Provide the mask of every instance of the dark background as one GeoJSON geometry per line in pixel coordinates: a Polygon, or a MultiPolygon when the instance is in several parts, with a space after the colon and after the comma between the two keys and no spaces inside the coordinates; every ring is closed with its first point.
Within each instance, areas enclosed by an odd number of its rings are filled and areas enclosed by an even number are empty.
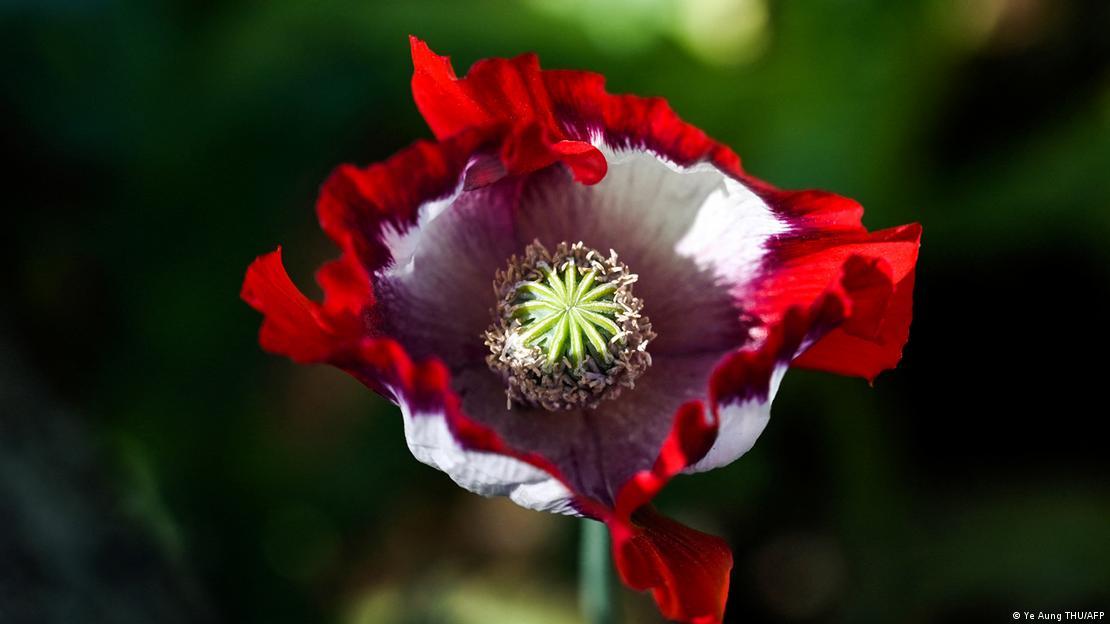
{"type": "MultiPolygon", "coordinates": [[[[336,253],[315,224],[314,193],[332,166],[380,160],[428,132],[411,101],[407,34],[418,34],[463,70],[478,58],[537,51],[546,67],[589,69],[607,74],[611,91],[665,96],[682,116],[738,150],[750,172],[783,187],[823,187],[862,201],[873,230],[916,220],[925,224],[912,332],[902,365],[874,383],[798,371],[786,376],[769,426],[752,452],[726,469],[673,481],[658,504],[686,522],[727,537],[736,553],[728,615],[735,622],[1004,622],[1013,611],[1110,610],[1110,491],[1106,404],[1110,260],[1110,3],[1034,0],[769,2],[765,0],[453,2],[8,0],[0,5],[0,149],[6,164],[0,258],[0,622],[575,622],[576,522],[469,495],[409,456],[396,410],[340,373],[265,355],[256,344],[259,316],[237,299],[243,271],[252,258],[282,243],[293,279],[312,292],[311,271],[336,253]]],[[[622,592],[627,622],[658,621],[648,597],[622,592]]]]}

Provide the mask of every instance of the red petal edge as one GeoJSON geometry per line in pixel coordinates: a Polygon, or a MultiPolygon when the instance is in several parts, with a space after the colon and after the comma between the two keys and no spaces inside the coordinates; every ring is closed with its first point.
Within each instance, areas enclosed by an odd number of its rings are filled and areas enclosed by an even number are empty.
{"type": "Polygon", "coordinates": [[[362,330],[355,311],[368,301],[369,282],[359,265],[341,259],[324,266],[318,274],[319,281],[329,293],[328,304],[322,305],[308,300],[290,280],[283,266],[280,247],[274,251],[259,257],[249,266],[241,291],[241,298],[264,315],[259,338],[261,345],[266,351],[286,355],[300,364],[321,361],[343,344],[362,335],[362,330]],[[362,283],[356,285],[356,274],[362,274],[362,283]]]}
{"type": "Polygon", "coordinates": [[[417,107],[438,139],[443,140],[465,131],[478,131],[499,145],[500,157],[508,173],[519,174],[531,172],[556,162],[562,162],[570,168],[576,180],[585,184],[595,184],[603,178],[607,170],[607,164],[601,152],[588,142],[567,137],[556,120],[537,57],[533,54],[524,54],[511,59],[492,58],[477,62],[462,80],[457,77],[448,57],[436,55],[421,39],[410,37],[414,69],[412,88],[417,107]]]}
{"type": "Polygon", "coordinates": [[[784,311],[795,305],[805,305],[843,275],[842,287],[851,294],[851,306],[842,324],[823,333],[793,362],[795,366],[860,377],[872,381],[881,372],[896,366],[908,337],[912,314],[912,293],[921,232],[920,225],[913,224],[870,233],[860,227],[847,231],[828,228],[823,230],[801,229],[773,241],[767,261],[766,276],[757,287],[758,299],[755,309],[764,321],[776,322],[784,311]]]}
{"type": "Polygon", "coordinates": [[[669,619],[697,624],[717,624],[722,621],[729,588],[729,574],[733,564],[732,553],[724,540],[689,528],[656,512],[653,507],[647,506],[640,509],[632,518],[634,530],[623,538],[624,532],[614,531],[614,556],[623,581],[630,587],[640,590],[650,590],[662,615],[669,619]]]}
{"type": "Polygon", "coordinates": [[[690,401],[677,410],[673,426],[652,469],[640,472],[621,488],[612,514],[607,520],[613,543],[613,555],[619,574],[626,585],[639,591],[650,590],[662,614],[669,619],[707,624],[720,622],[723,617],[733,556],[724,540],[692,529],[658,514],[649,503],[671,478],[702,457],[712,445],[717,436],[717,420],[707,413],[700,401],[690,401]]]}

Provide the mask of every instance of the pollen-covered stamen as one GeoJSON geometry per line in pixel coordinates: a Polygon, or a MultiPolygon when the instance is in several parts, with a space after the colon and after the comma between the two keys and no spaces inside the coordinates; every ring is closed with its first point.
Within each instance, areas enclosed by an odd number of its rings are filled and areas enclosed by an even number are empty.
{"type": "Polygon", "coordinates": [[[633,388],[635,379],[652,363],[646,345],[654,337],[649,320],[641,314],[643,303],[631,293],[636,278],[611,250],[607,257],[579,242],[574,244],[560,243],[552,253],[537,241],[527,247],[521,257],[514,256],[505,270],[498,272],[493,283],[498,302],[494,322],[484,337],[492,353],[486,358],[489,366],[506,380],[510,407],[513,401],[553,410],[595,406],[604,399],[616,397],[623,387],[633,388]]]}

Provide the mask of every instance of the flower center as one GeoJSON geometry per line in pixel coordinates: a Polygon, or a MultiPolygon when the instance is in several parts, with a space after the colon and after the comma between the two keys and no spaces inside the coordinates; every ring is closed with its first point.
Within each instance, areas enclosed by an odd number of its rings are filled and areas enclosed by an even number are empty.
{"type": "Polygon", "coordinates": [[[652,363],[645,347],[655,336],[649,320],[640,313],[644,302],[632,295],[632,286],[638,278],[611,252],[607,257],[581,243],[560,243],[552,253],[537,241],[526,247],[521,257],[512,257],[507,268],[497,273],[493,282],[497,300],[493,323],[484,336],[491,352],[487,359],[490,368],[506,380],[509,404],[537,405],[550,410],[596,407],[604,399],[616,397],[623,388],[632,388],[637,377],[652,363]]]}

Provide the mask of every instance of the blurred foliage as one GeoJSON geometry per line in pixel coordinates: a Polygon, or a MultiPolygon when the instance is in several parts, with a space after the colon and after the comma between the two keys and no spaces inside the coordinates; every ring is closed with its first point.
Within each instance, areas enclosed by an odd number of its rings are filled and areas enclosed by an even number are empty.
{"type": "MultiPolygon", "coordinates": [[[[659,501],[670,514],[729,539],[736,551],[729,621],[999,621],[1015,610],[1103,609],[1110,604],[1110,503],[1101,363],[1110,308],[1110,4],[1103,1],[969,0],[770,2],[766,0],[654,0],[481,2],[10,0],[0,5],[2,138],[9,192],[0,255],[8,277],[0,307],[0,328],[18,352],[9,359],[47,388],[30,403],[4,407],[8,419],[47,417],[51,405],[68,405],[109,468],[119,511],[139,524],[221,620],[280,622],[574,622],[574,522],[470,496],[408,455],[395,409],[334,370],[297,367],[257,349],[258,316],[236,298],[243,271],[253,257],[282,243],[294,280],[307,287],[314,267],[335,253],[316,225],[312,206],[317,186],[338,162],[373,163],[428,132],[410,99],[407,34],[418,34],[462,70],[478,58],[537,51],[545,67],[592,69],[607,75],[611,91],[665,96],[682,116],[738,150],[750,172],[784,187],[824,187],[862,201],[872,229],[918,220],[925,225],[913,334],[902,366],[870,387],[855,381],[793,371],[782,387],[771,425],[752,453],[726,469],[675,481],[659,501]]],[[[38,581],[66,594],[65,579],[28,580],[17,562],[0,598],[38,581]]],[[[657,620],[647,597],[628,595],[627,621],[657,620]]],[[[27,514],[12,512],[0,525],[18,536],[27,514]]]]}

